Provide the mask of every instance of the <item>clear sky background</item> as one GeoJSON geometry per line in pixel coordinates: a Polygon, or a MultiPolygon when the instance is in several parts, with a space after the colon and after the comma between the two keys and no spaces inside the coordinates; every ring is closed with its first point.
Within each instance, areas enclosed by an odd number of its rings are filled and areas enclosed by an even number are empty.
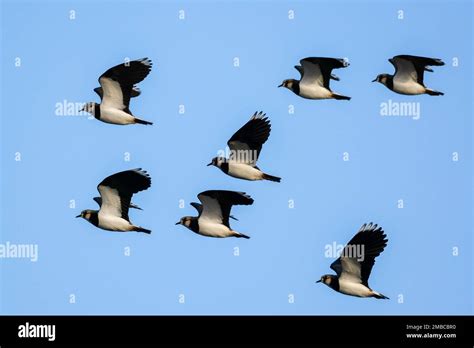
{"type": "Polygon", "coordinates": [[[1,242],[38,244],[40,257],[36,263],[25,259],[1,259],[1,314],[473,314],[473,248],[472,75],[473,10],[471,1],[297,1],[172,1],[1,1],[1,157],[1,242]],[[156,123],[152,126],[113,126],[80,116],[56,116],[56,103],[99,101],[93,91],[102,72],[127,58],[150,57],[155,62],[151,74],[139,85],[143,94],[130,102],[133,114],[156,123]],[[345,244],[364,222],[380,223],[389,237],[388,246],[377,260],[368,284],[392,299],[386,301],[343,296],[316,282],[334,260],[324,256],[326,244],[345,244]],[[91,198],[97,195],[96,186],[105,176],[139,166],[151,172],[152,188],[132,198],[144,211],[131,210],[131,221],[153,230],[151,235],[102,231],[76,216],[82,209],[97,208],[91,198]],[[282,182],[248,182],[231,178],[207,164],[235,131],[258,109],[267,113],[272,123],[272,133],[261,154],[259,166],[268,173],[283,177],[282,182]],[[244,190],[256,200],[252,206],[235,207],[232,212],[241,221],[231,221],[233,228],[251,236],[251,240],[203,238],[174,223],[182,216],[195,214],[190,204],[199,192],[210,189],[244,190]],[[293,66],[307,56],[348,57],[351,67],[334,71],[342,80],[330,83],[334,91],[353,97],[351,101],[315,101],[302,99],[285,89],[277,88],[283,79],[299,77],[293,66]],[[445,93],[443,97],[397,95],[372,81],[377,74],[394,72],[387,59],[399,53],[441,58],[447,63],[424,76],[426,84],[445,93]],[[421,118],[380,116],[380,104],[389,100],[420,102],[421,118]],[[453,152],[459,153],[459,162],[452,161],[453,152]],[[397,208],[398,199],[404,200],[404,209],[397,208]],[[180,9],[185,11],[185,20],[178,19],[180,9]],[[343,152],[349,153],[350,161],[343,161],[343,152]],[[185,105],[185,114],[179,114],[179,105],[185,105]],[[15,152],[21,152],[21,161],[15,161],[15,152]],[[294,20],[288,19],[289,10],[294,10],[294,20]],[[234,58],[239,57],[240,67],[234,67],[234,58]],[[132,156],[129,162],[123,160],[126,152],[132,156]],[[15,58],[21,58],[21,66],[15,66],[15,58]],[[396,18],[403,9],[404,20],[396,18]],[[128,246],[132,255],[123,255],[128,246]],[[237,246],[241,256],[233,256],[237,246]]]}

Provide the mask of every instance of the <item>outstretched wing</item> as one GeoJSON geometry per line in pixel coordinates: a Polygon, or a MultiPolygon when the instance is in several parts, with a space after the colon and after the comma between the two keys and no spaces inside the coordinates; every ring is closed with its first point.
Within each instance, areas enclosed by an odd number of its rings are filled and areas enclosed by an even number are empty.
{"type": "Polygon", "coordinates": [[[412,80],[417,82],[422,85],[424,85],[424,71],[428,71],[432,72],[433,70],[428,67],[431,66],[441,66],[445,64],[441,59],[432,58],[408,55],[398,55],[389,60],[395,68],[394,78],[401,82],[412,80]]]}
{"type": "Polygon", "coordinates": [[[243,126],[231,137],[227,143],[231,151],[230,159],[241,163],[245,163],[250,165],[255,166],[259,156],[262,146],[267,140],[270,134],[271,128],[270,121],[263,112],[256,112],[247,123],[243,126]]]}
{"type": "MultiPolygon", "coordinates": [[[[195,202],[191,202],[190,205],[194,207],[197,210],[198,214],[198,218],[201,215],[203,207],[202,204],[195,202]]],[[[234,220],[238,221],[238,219],[231,215],[229,215],[229,219],[230,218],[234,220]]]]}
{"type": "Polygon", "coordinates": [[[100,194],[102,203],[100,207],[100,210],[103,214],[117,216],[129,221],[128,213],[132,196],[136,193],[148,189],[151,185],[151,179],[148,173],[140,168],[117,173],[105,178],[97,187],[100,194]]]}
{"type": "Polygon", "coordinates": [[[102,105],[121,110],[130,113],[129,108],[129,104],[134,85],[142,81],[151,71],[152,62],[147,57],[142,59],[123,63],[109,69],[99,77],[99,82],[103,90],[102,105]]]}
{"type": "Polygon", "coordinates": [[[343,250],[340,257],[331,264],[331,268],[337,273],[340,279],[346,279],[354,282],[361,283],[368,287],[368,280],[373,266],[375,262],[375,258],[383,251],[387,244],[386,236],[382,228],[374,224],[371,223],[362,225],[358,232],[348,243],[343,250]]]}
{"type": "Polygon", "coordinates": [[[198,197],[202,204],[203,208],[202,212],[199,218],[205,220],[211,221],[215,223],[221,223],[230,228],[229,223],[230,212],[233,205],[252,205],[254,200],[250,196],[243,192],[220,190],[208,190],[210,191],[205,191],[199,194],[198,197]]]}
{"type": "Polygon", "coordinates": [[[346,60],[337,58],[315,57],[311,57],[307,58],[303,58],[300,62],[303,68],[303,75],[300,84],[307,85],[312,85],[316,84],[330,90],[329,83],[330,79],[339,80],[339,78],[331,73],[333,69],[335,69],[347,67],[349,64],[346,60]]]}

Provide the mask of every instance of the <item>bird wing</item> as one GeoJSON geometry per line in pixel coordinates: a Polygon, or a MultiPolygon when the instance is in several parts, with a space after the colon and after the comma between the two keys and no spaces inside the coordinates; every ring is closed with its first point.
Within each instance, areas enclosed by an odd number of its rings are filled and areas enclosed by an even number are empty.
{"type": "Polygon", "coordinates": [[[410,82],[417,82],[422,84],[423,78],[423,70],[420,76],[420,71],[417,70],[412,60],[406,58],[406,56],[396,56],[388,60],[395,68],[394,78],[393,76],[394,81],[401,83],[410,82]]]}
{"type": "Polygon", "coordinates": [[[312,85],[316,84],[320,86],[324,86],[325,84],[324,77],[320,67],[319,62],[313,60],[309,58],[304,59],[299,62],[303,68],[303,74],[300,80],[300,85],[312,85]]]}
{"type": "MultiPolygon", "coordinates": [[[[195,202],[191,202],[190,205],[194,207],[197,211],[199,216],[198,217],[201,215],[202,211],[202,204],[195,202]]],[[[239,220],[232,215],[229,215],[229,219],[230,218],[237,221],[239,220]]],[[[137,208],[140,209],[142,208],[137,208]]]]}
{"type": "MultiPolygon", "coordinates": [[[[427,66],[441,66],[445,64],[441,59],[424,57],[419,56],[407,55],[398,55],[393,58],[394,61],[397,62],[397,60],[408,61],[412,64],[416,72],[416,80],[419,84],[423,85],[424,75],[424,71],[434,72],[427,66]]],[[[392,64],[394,63],[390,60],[392,64]]]]}
{"type": "Polygon", "coordinates": [[[129,221],[128,213],[131,199],[133,194],[148,189],[151,185],[151,179],[148,173],[140,168],[129,170],[114,174],[104,179],[97,187],[102,199],[100,210],[103,214],[117,216],[129,221]]]}
{"type": "MultiPolygon", "coordinates": [[[[99,206],[99,208],[102,204],[102,198],[100,197],[94,197],[93,199],[99,206]]],[[[133,203],[130,203],[129,208],[131,208],[139,210],[144,210],[141,208],[137,205],[133,203]]]]}
{"type": "Polygon", "coordinates": [[[387,244],[386,236],[382,228],[374,224],[371,223],[362,225],[358,232],[348,243],[343,250],[340,257],[331,264],[331,268],[336,272],[341,280],[345,279],[352,282],[361,283],[368,287],[368,280],[373,266],[375,262],[375,258],[383,251],[387,244]]]}
{"type": "Polygon", "coordinates": [[[210,191],[205,191],[199,194],[198,197],[202,204],[203,209],[199,219],[204,219],[216,223],[220,223],[230,228],[229,223],[230,212],[233,205],[252,205],[254,200],[244,192],[229,191],[221,190],[208,190],[210,191]]]}
{"type": "Polygon", "coordinates": [[[315,83],[330,90],[329,84],[331,79],[338,80],[337,76],[331,74],[332,70],[335,69],[347,67],[349,65],[346,60],[337,58],[313,57],[301,59],[300,64],[302,65],[304,73],[299,85],[304,84],[311,85],[315,83]]]}
{"type": "Polygon", "coordinates": [[[300,80],[303,77],[304,71],[303,67],[299,65],[295,65],[294,67],[300,74],[300,80]]]}
{"type": "Polygon", "coordinates": [[[190,205],[194,207],[197,210],[198,214],[198,218],[201,215],[203,208],[202,204],[195,202],[191,202],[190,205]]]}
{"type": "Polygon", "coordinates": [[[100,197],[94,197],[93,199],[99,206],[99,208],[102,204],[102,198],[100,197]]]}
{"type": "Polygon", "coordinates": [[[227,143],[231,151],[230,159],[242,163],[248,164],[255,167],[263,144],[266,142],[270,134],[271,128],[270,121],[263,112],[256,112],[247,123],[243,126],[231,137],[227,143]]]}
{"type": "Polygon", "coordinates": [[[142,81],[151,71],[152,62],[147,57],[142,59],[123,63],[109,69],[99,77],[99,82],[103,90],[102,105],[122,110],[129,113],[129,104],[134,85],[142,81]]]}
{"type": "MultiPolygon", "coordinates": [[[[294,67],[300,74],[300,80],[303,77],[304,71],[303,67],[299,65],[295,65],[294,67]]],[[[339,77],[334,74],[330,74],[330,79],[332,79],[336,81],[338,81],[340,80],[339,77]]]]}

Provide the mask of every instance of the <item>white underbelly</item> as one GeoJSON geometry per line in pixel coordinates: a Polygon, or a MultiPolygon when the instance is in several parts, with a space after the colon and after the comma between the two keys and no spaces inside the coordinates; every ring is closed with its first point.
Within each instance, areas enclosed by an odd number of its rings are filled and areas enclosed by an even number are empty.
{"type": "Polygon", "coordinates": [[[233,177],[239,178],[247,180],[262,180],[263,178],[263,174],[261,171],[250,165],[231,161],[229,163],[229,169],[227,174],[233,177]]]}
{"type": "Polygon", "coordinates": [[[131,224],[126,220],[120,217],[108,215],[104,215],[100,213],[100,210],[98,215],[99,223],[99,227],[105,230],[116,231],[132,231],[133,229],[133,225],[131,224]]]}
{"type": "Polygon", "coordinates": [[[398,93],[408,95],[416,95],[425,93],[426,90],[425,87],[416,82],[411,80],[405,81],[398,81],[394,78],[393,85],[393,90],[398,93]]]}
{"type": "Polygon", "coordinates": [[[236,233],[230,229],[226,226],[225,225],[209,221],[202,220],[200,221],[198,220],[199,229],[198,233],[205,236],[221,238],[230,237],[235,235],[236,233]]]}
{"type": "Polygon", "coordinates": [[[364,285],[360,283],[346,282],[339,280],[339,291],[344,294],[353,296],[362,297],[368,297],[372,294],[371,290],[364,285]]]}
{"type": "Polygon", "coordinates": [[[312,85],[301,85],[300,83],[300,93],[299,95],[304,98],[311,99],[328,99],[332,98],[332,92],[329,90],[321,86],[316,84],[312,85]]]}
{"type": "Polygon", "coordinates": [[[135,123],[135,117],[123,111],[117,109],[109,108],[101,106],[100,115],[100,120],[107,123],[122,125],[131,124],[135,123]]]}

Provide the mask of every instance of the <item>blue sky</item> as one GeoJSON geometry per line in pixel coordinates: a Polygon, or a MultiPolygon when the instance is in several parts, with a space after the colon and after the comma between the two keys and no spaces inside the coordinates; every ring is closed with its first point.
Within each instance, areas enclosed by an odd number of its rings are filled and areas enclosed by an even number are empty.
{"type": "Polygon", "coordinates": [[[231,1],[183,1],[1,1],[2,50],[1,119],[1,243],[38,244],[38,262],[21,259],[1,259],[1,314],[473,314],[472,259],[473,206],[472,123],[472,4],[467,1],[387,1],[382,4],[375,1],[231,1]],[[143,94],[130,103],[135,115],[154,122],[154,126],[113,126],[80,116],[57,116],[56,103],[98,101],[94,92],[99,74],[128,58],[150,57],[155,62],[151,74],[140,85],[143,94]],[[347,297],[314,282],[328,272],[333,259],[324,256],[326,244],[345,244],[365,221],[380,223],[389,237],[388,247],[377,260],[368,284],[392,299],[388,301],[347,297]],[[131,221],[153,230],[152,235],[106,233],[75,217],[82,209],[95,208],[96,185],[107,175],[138,166],[150,171],[153,186],[132,199],[145,210],[131,212],[131,221]],[[259,166],[268,173],[282,177],[282,183],[238,181],[206,165],[257,109],[266,112],[272,123],[272,133],[261,154],[259,166]],[[256,200],[253,206],[234,208],[233,228],[251,236],[250,240],[204,238],[174,224],[182,216],[195,214],[190,204],[199,192],[210,189],[244,190],[256,200]],[[314,101],[301,99],[287,90],[277,88],[283,79],[299,77],[293,66],[307,56],[347,57],[352,65],[335,72],[342,80],[331,84],[334,91],[353,97],[351,101],[314,101]],[[446,92],[443,97],[397,95],[372,81],[377,74],[394,72],[387,59],[399,53],[441,58],[447,63],[424,75],[427,86],[446,92]],[[389,102],[419,102],[421,118],[380,116],[381,103],[389,102]],[[180,9],[185,11],[185,20],[178,19],[180,9]],[[185,105],[185,114],[179,114],[179,105],[185,105]],[[398,200],[403,199],[404,209],[397,208],[398,200]],[[234,58],[239,57],[240,67],[234,67],[234,58]],[[288,19],[289,10],[294,10],[294,19],[288,19]],[[124,161],[124,153],[130,153],[130,161],[124,161]],[[460,160],[451,160],[456,151],[460,160]],[[14,161],[18,151],[22,161],[14,161]],[[241,255],[233,256],[237,246],[241,255]]]}

